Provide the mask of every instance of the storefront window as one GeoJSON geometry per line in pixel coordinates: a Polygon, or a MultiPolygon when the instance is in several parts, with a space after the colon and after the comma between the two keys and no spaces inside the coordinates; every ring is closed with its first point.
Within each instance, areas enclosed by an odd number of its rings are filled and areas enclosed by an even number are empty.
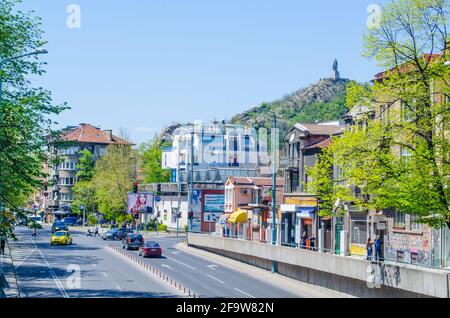
{"type": "Polygon", "coordinates": [[[365,221],[359,221],[361,220],[353,221],[352,219],[351,223],[352,239],[352,243],[355,244],[359,244],[361,245],[366,244],[367,238],[367,222],[365,221]]]}

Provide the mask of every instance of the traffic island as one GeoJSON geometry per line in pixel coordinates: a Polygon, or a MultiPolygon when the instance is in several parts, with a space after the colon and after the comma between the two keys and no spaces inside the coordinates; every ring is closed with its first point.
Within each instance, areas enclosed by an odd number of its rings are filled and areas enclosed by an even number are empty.
{"type": "Polygon", "coordinates": [[[122,249],[112,245],[108,245],[108,247],[118,254],[126,258],[137,265],[149,272],[155,275],[178,290],[189,298],[200,298],[200,296],[188,288],[166,274],[146,263],[145,263],[141,257],[137,257],[128,253],[122,249]]]}

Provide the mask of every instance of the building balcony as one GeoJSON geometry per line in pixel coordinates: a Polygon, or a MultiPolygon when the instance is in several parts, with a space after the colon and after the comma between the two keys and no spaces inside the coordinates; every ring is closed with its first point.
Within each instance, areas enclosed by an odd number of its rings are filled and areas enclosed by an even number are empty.
{"type": "Polygon", "coordinates": [[[299,164],[300,159],[296,158],[285,158],[280,160],[280,168],[283,170],[299,171],[299,164]]]}

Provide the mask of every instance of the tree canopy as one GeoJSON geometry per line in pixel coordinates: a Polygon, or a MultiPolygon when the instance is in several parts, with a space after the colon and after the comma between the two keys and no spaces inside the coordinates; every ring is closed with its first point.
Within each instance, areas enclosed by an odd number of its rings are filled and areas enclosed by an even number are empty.
{"type": "Polygon", "coordinates": [[[323,209],[331,214],[333,203],[336,199],[346,200],[362,207],[380,209],[395,208],[403,212],[417,215],[416,221],[438,227],[446,224],[450,226],[450,148],[449,121],[450,117],[449,86],[450,70],[444,64],[450,57],[447,50],[447,30],[450,8],[447,0],[396,0],[386,7],[379,27],[371,29],[364,37],[365,55],[376,59],[386,71],[380,74],[370,87],[350,85],[347,96],[348,108],[365,105],[375,112],[375,120],[361,115],[359,124],[334,139],[332,144],[320,157],[321,162],[310,171],[313,181],[309,188],[324,198],[323,209]],[[334,178],[330,171],[334,167],[335,171],[334,178]]]}
{"type": "Polygon", "coordinates": [[[25,205],[30,195],[38,188],[43,188],[43,179],[42,166],[48,159],[45,150],[48,135],[53,134],[52,127],[54,123],[50,118],[66,109],[67,105],[53,105],[50,92],[40,87],[33,87],[28,79],[29,75],[38,76],[44,75],[44,63],[39,61],[39,56],[18,57],[34,52],[44,47],[46,43],[42,38],[41,21],[31,12],[22,12],[17,10],[15,6],[21,1],[13,0],[1,0],[0,5],[0,79],[1,85],[0,110],[0,208],[4,216],[0,224],[2,235],[13,236],[13,229],[5,211],[19,211],[21,207],[25,205]]]}

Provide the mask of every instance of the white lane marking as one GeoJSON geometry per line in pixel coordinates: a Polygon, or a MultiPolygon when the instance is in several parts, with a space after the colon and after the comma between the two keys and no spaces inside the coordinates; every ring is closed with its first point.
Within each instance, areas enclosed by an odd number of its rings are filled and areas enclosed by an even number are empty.
{"type": "Polygon", "coordinates": [[[108,275],[104,272],[101,273],[106,277],[108,277],[108,275]]]}
{"type": "Polygon", "coordinates": [[[173,251],[172,254],[177,255],[178,255],[182,252],[178,251],[173,251]]]}
{"type": "Polygon", "coordinates": [[[193,270],[197,270],[195,268],[191,266],[177,260],[169,257],[165,257],[168,259],[178,263],[187,267],[193,270]]]}
{"type": "Polygon", "coordinates": [[[20,263],[15,266],[15,269],[18,269],[32,254],[37,250],[37,246],[35,244],[35,248],[29,253],[27,253],[27,256],[23,259],[22,259],[20,263]]]}
{"type": "Polygon", "coordinates": [[[207,265],[207,267],[213,270],[217,270],[215,269],[219,266],[218,265],[212,264],[211,265],[207,265]]]}
{"type": "Polygon", "coordinates": [[[255,298],[255,297],[237,288],[233,288],[236,290],[245,295],[249,296],[251,298],[255,298]]]}
{"type": "Polygon", "coordinates": [[[223,284],[224,284],[226,283],[222,281],[213,276],[208,274],[207,276],[223,284]]]}
{"type": "Polygon", "coordinates": [[[121,291],[123,291],[123,290],[119,285],[115,285],[117,286],[115,287],[121,291]]]}
{"type": "MultiPolygon", "coordinates": [[[[43,259],[46,265],[49,269],[52,276],[58,288],[62,294],[64,298],[69,298],[69,296],[65,290],[64,286],[63,285],[58,278],[53,269],[45,257],[40,249],[38,249],[39,253],[43,259]]],[[[37,244],[36,247],[37,249],[37,244]]]]}
{"type": "Polygon", "coordinates": [[[169,269],[169,270],[173,270],[171,267],[165,264],[164,264],[161,266],[169,269]]]}

